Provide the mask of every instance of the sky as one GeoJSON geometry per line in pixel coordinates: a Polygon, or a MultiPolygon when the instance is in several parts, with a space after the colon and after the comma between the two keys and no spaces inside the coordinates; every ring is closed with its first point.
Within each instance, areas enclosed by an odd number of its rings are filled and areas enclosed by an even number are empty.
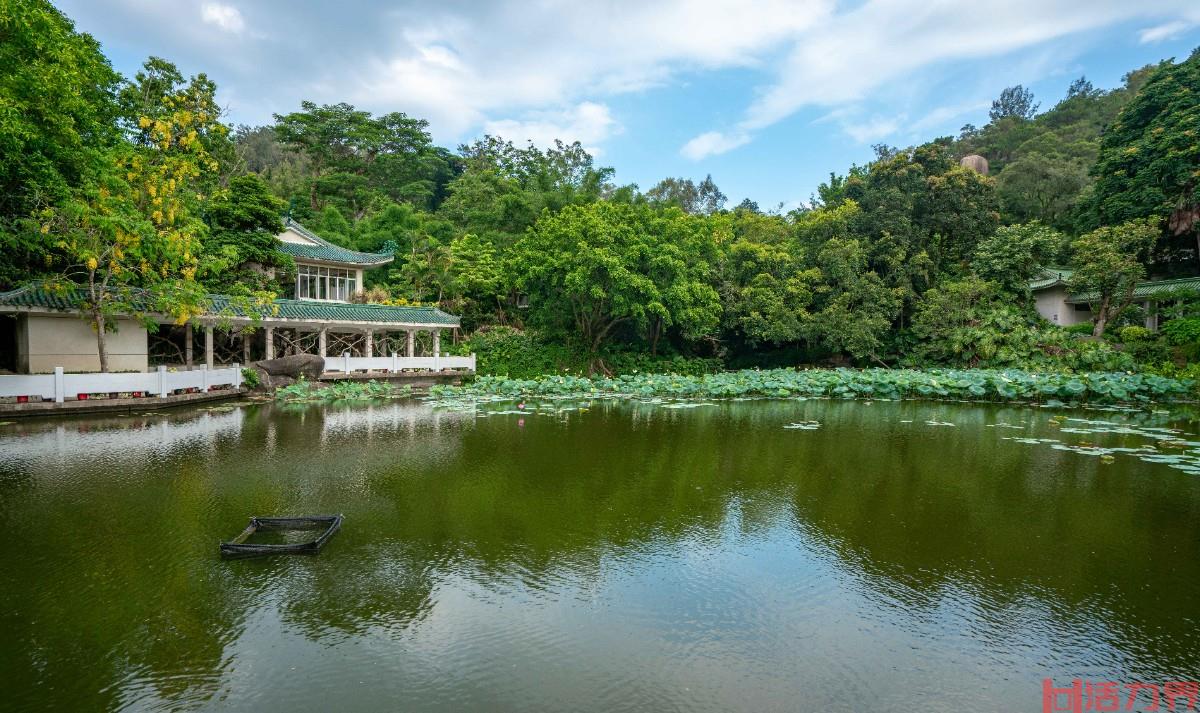
{"type": "Polygon", "coordinates": [[[764,209],[795,207],[808,200],[828,175],[871,160],[873,143],[908,146],[987,122],[989,104],[1007,85],[1029,86],[1045,110],[1061,99],[1071,81],[1084,74],[1100,89],[1119,86],[1126,71],[1167,58],[1184,59],[1200,44],[1200,0],[556,0],[413,0],[393,3],[374,0],[59,0],[57,6],[100,42],[116,69],[131,77],[151,54],[173,61],[187,74],[205,72],[219,85],[218,96],[230,124],[270,124],[273,114],[298,110],[301,101],[350,104],[375,113],[398,111],[427,120],[435,142],[451,148],[490,132],[520,144],[578,140],[616,172],[616,181],[647,189],[665,177],[713,178],[734,205],[748,196],[764,209]]]}

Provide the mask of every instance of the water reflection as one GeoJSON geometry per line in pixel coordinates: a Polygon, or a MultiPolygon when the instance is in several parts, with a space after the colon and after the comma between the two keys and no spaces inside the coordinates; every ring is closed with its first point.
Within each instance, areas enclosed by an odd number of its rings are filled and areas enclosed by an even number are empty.
{"type": "MultiPolygon", "coordinates": [[[[1076,453],[1023,446],[1003,436],[1052,432],[1045,411],[982,405],[753,400],[674,410],[664,403],[581,403],[530,403],[518,414],[510,403],[441,410],[414,401],[347,407],[249,405],[173,414],[9,426],[0,431],[0,556],[13,584],[0,591],[3,622],[14,645],[0,655],[0,671],[14,707],[131,709],[529,709],[1036,710],[1042,677],[1114,680],[1194,680],[1200,670],[1194,587],[1200,573],[1200,479],[1128,458],[1109,465],[1076,453]],[[220,562],[215,543],[236,533],[250,514],[343,512],[347,525],[321,557],[220,562]],[[819,421],[815,430],[787,430],[784,424],[819,421]]],[[[1168,415],[1119,414],[1112,418],[1169,420],[1168,415]]],[[[1098,434],[1110,446],[1135,437],[1098,434]]]]}

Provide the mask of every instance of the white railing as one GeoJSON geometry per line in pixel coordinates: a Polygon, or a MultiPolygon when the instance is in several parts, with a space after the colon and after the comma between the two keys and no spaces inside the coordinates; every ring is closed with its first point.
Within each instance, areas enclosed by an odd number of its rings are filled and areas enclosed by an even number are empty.
{"type": "Polygon", "coordinates": [[[17,375],[0,375],[0,397],[29,397],[32,402],[50,398],[61,404],[68,397],[77,399],[82,394],[140,393],[145,396],[167,397],[177,390],[195,389],[207,393],[212,387],[225,386],[240,387],[242,379],[240,365],[234,364],[229,367],[210,370],[204,367],[191,371],[168,371],[165,366],[159,366],[157,371],[144,373],[64,373],[63,367],[56,367],[53,374],[17,375]]]}
{"type": "Polygon", "coordinates": [[[446,369],[462,369],[474,372],[476,368],[476,355],[461,356],[439,355],[423,357],[407,357],[394,354],[390,356],[370,357],[354,357],[345,351],[341,357],[334,357],[326,359],[326,371],[348,374],[357,371],[381,371],[398,372],[404,370],[425,370],[440,371],[446,369]]]}

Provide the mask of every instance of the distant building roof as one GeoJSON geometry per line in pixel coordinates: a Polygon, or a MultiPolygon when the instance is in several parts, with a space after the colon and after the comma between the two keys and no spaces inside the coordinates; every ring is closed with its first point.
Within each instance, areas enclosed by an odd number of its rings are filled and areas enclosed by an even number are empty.
{"type": "Polygon", "coordinates": [[[1030,281],[1029,286],[1029,290],[1036,291],[1066,284],[1073,275],[1073,270],[1067,268],[1053,267],[1045,268],[1039,276],[1030,281]]]}
{"type": "MultiPolygon", "coordinates": [[[[367,325],[405,325],[449,328],[459,326],[460,318],[442,311],[435,307],[401,306],[331,302],[311,300],[277,299],[268,307],[264,307],[261,321],[267,324],[283,322],[351,323],[367,325]]],[[[81,295],[75,289],[53,290],[38,284],[33,284],[8,292],[0,292],[0,311],[48,310],[57,311],[77,311],[81,295]]],[[[251,320],[252,316],[245,313],[233,298],[222,295],[208,295],[211,304],[208,312],[197,317],[202,322],[206,317],[231,318],[237,321],[251,320]]],[[[138,308],[145,311],[153,311],[148,298],[138,308]]]]}
{"type": "MultiPolygon", "coordinates": [[[[1135,288],[1133,295],[1135,299],[1146,299],[1155,300],[1167,298],[1173,295],[1191,292],[1200,292],[1200,277],[1190,277],[1167,280],[1147,281],[1139,283],[1135,288]]],[[[1071,303],[1087,303],[1098,299],[1098,293],[1081,293],[1068,296],[1067,301],[1071,303]]]]}
{"type": "Polygon", "coordinates": [[[395,257],[389,253],[366,253],[350,250],[334,244],[322,238],[288,217],[285,222],[285,229],[289,229],[311,242],[307,244],[279,240],[277,247],[280,251],[299,259],[307,259],[365,267],[373,267],[391,262],[395,257]]]}

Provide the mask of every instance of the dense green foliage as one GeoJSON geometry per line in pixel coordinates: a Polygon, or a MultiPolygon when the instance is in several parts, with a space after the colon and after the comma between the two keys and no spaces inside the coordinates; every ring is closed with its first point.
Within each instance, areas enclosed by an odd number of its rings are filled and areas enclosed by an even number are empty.
{"type": "MultiPolygon", "coordinates": [[[[542,338],[534,330],[523,331],[508,327],[490,327],[475,332],[466,340],[452,348],[454,353],[461,354],[475,353],[477,357],[478,373],[516,378],[532,378],[545,374],[587,374],[593,365],[596,355],[542,338]]],[[[646,352],[623,349],[602,351],[598,356],[612,373],[671,373],[694,374],[712,373],[721,370],[722,364],[719,359],[671,354],[652,355],[646,352]]]]}
{"type": "MultiPolygon", "coordinates": [[[[713,178],[668,177],[647,190],[613,183],[614,169],[597,165],[580,143],[522,147],[489,135],[451,151],[433,144],[426,121],[395,110],[377,116],[347,104],[320,105],[306,101],[265,127],[229,127],[221,122],[213,82],[202,74],[186,78],[167,60],[151,57],[133,79],[119,78],[94,42],[44,0],[7,0],[0,56],[12,69],[0,81],[0,245],[5,252],[0,289],[43,277],[88,285],[82,307],[97,328],[100,349],[111,317],[129,308],[132,290],[151,290],[158,308],[185,322],[206,308],[205,292],[223,292],[258,305],[290,283],[292,263],[272,242],[284,213],[343,247],[394,253],[394,264],[365,272],[362,299],[436,304],[463,317],[463,327],[485,370],[512,375],[554,371],[618,373],[668,368],[704,373],[719,365],[873,365],[1022,366],[1059,370],[1130,369],[1141,363],[1185,362],[1194,344],[1142,338],[1133,348],[1105,332],[1142,318],[1131,305],[1131,287],[1146,276],[1198,273],[1196,207],[1200,55],[1131,72],[1120,87],[1106,92],[1081,79],[1047,112],[1024,87],[1008,87],[993,104],[989,124],[906,149],[878,146],[875,161],[829,176],[808,205],[788,213],[763,212],[748,198],[731,209],[713,178]],[[1027,285],[1051,265],[1075,269],[1072,289],[1096,294],[1093,341],[1039,319],[1027,285]],[[968,153],[986,157],[991,173],[984,175],[962,163],[968,153]]],[[[1159,318],[1195,318],[1200,309],[1159,318]]]]}
{"type": "Polygon", "coordinates": [[[510,397],[582,397],[615,396],[638,398],[666,397],[683,398],[724,398],[758,396],[786,398],[819,397],[882,399],[931,398],[1032,401],[1049,403],[1063,400],[1097,402],[1144,402],[1169,400],[1187,396],[1192,382],[1153,375],[1100,372],[1076,374],[1042,374],[1016,370],[807,369],[778,369],[765,371],[749,370],[694,376],[674,374],[625,375],[614,378],[555,376],[524,380],[482,376],[467,386],[434,386],[430,395],[435,398],[510,397]]]}
{"type": "MultiPolygon", "coordinates": [[[[1094,172],[1097,182],[1088,202],[1090,217],[1096,225],[1110,225],[1141,219],[1168,220],[1169,236],[1177,239],[1163,245],[1168,249],[1192,250],[1198,248],[1197,222],[1200,218],[1200,78],[1200,49],[1186,61],[1178,64],[1165,63],[1155,71],[1104,134],[1094,172]]],[[[1169,261],[1177,257],[1169,253],[1162,257],[1169,261]]]]}

